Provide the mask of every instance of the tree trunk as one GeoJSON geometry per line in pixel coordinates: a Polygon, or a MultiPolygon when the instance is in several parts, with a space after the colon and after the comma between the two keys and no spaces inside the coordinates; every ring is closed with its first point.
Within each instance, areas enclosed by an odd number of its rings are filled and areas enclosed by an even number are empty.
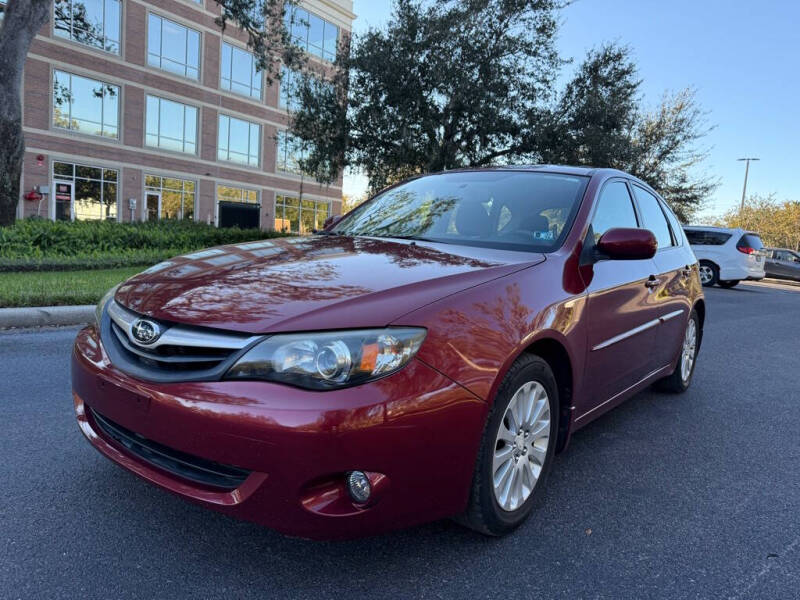
{"type": "Polygon", "coordinates": [[[24,139],[22,127],[22,104],[21,100],[22,80],[25,61],[29,48],[37,32],[49,19],[53,0],[9,0],[0,31],[0,226],[12,224],[16,216],[16,209],[20,196],[20,178],[24,156],[24,139]]]}

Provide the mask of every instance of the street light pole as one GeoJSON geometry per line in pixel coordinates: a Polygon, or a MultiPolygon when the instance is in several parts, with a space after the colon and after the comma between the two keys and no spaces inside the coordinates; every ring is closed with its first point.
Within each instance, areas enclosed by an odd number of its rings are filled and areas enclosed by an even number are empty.
{"type": "Polygon", "coordinates": [[[746,167],[742,197],[741,201],[740,212],[744,211],[744,206],[745,202],[747,185],[749,170],[749,166],[751,161],[759,161],[760,158],[747,157],[749,158],[740,158],[736,160],[741,161],[746,161],[746,167]]]}

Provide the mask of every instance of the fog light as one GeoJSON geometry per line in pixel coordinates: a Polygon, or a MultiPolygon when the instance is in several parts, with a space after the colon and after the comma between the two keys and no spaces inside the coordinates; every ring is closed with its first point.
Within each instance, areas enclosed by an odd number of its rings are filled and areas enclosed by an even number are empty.
{"type": "Polygon", "coordinates": [[[370,480],[364,472],[360,471],[351,471],[346,478],[348,491],[353,501],[360,504],[366,503],[369,499],[372,491],[370,480]]]}

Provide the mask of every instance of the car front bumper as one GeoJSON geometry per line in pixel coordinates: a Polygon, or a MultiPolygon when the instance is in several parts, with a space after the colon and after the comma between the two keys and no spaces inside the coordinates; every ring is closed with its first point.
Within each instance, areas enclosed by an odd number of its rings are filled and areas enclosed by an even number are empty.
{"type": "Polygon", "coordinates": [[[246,381],[155,384],[135,379],[116,369],[109,361],[94,326],[78,333],[72,355],[73,398],[79,426],[92,445],[107,457],[142,478],[181,497],[233,516],[260,523],[286,534],[319,539],[357,537],[454,515],[465,509],[475,460],[487,411],[486,403],[421,361],[414,360],[396,374],[358,387],[326,392],[313,392],[266,382],[246,381]],[[353,470],[367,471],[373,480],[373,496],[367,505],[355,505],[345,487],[345,474],[353,470]],[[242,474],[230,486],[198,479],[178,468],[181,464],[201,473],[209,466],[242,474]]]}

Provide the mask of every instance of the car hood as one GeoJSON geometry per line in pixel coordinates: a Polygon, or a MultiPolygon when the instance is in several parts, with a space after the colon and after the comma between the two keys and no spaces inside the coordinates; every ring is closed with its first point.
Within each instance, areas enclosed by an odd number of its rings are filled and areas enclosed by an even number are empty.
{"type": "Polygon", "coordinates": [[[218,247],[181,256],[159,264],[130,279],[119,287],[114,299],[125,307],[158,320],[253,333],[385,326],[402,315],[446,296],[544,261],[542,254],[429,243],[335,236],[276,239],[218,247]]]}

